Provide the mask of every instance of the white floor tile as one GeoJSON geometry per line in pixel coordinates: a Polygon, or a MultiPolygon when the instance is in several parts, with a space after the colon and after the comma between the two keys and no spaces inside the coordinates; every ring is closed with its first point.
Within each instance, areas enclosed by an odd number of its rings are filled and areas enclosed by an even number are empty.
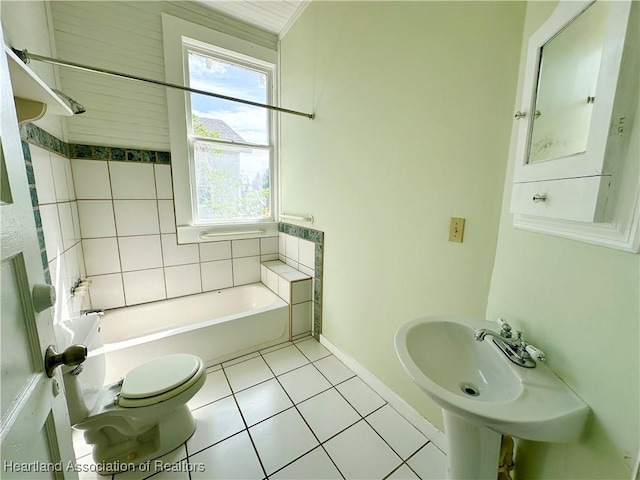
{"type": "Polygon", "coordinates": [[[216,401],[231,394],[231,390],[225,376],[224,372],[221,369],[208,374],[204,385],[187,404],[191,411],[195,409],[216,401]]]}
{"type": "Polygon", "coordinates": [[[313,362],[320,359],[330,355],[331,353],[324,347],[314,338],[310,338],[299,342],[295,344],[308,359],[313,362]]]}
{"type": "Polygon", "coordinates": [[[242,391],[236,394],[237,401],[247,425],[251,426],[284,410],[285,410],[293,405],[286,393],[275,378],[242,391]]]}
{"type": "Polygon", "coordinates": [[[405,460],[428,442],[427,438],[396,411],[392,407],[387,404],[367,417],[367,421],[400,456],[405,460]]]}
{"type": "Polygon", "coordinates": [[[396,470],[393,474],[388,477],[387,476],[387,480],[420,480],[418,476],[406,465],[402,465],[401,467],[396,470]]]}
{"type": "Polygon", "coordinates": [[[244,431],[199,453],[190,457],[189,461],[192,467],[200,465],[201,471],[195,470],[191,472],[191,480],[233,479],[264,479],[264,474],[248,434],[244,431]]]}
{"type": "Polygon", "coordinates": [[[245,426],[237,406],[234,398],[231,396],[207,405],[194,411],[193,414],[196,421],[196,430],[192,437],[187,441],[187,446],[188,450],[191,455],[204,449],[214,444],[243,430],[245,426]]]}
{"type": "Polygon", "coordinates": [[[293,343],[291,342],[286,342],[261,350],[259,353],[263,355],[274,351],[277,350],[293,345],[293,343]]]}
{"type": "Polygon", "coordinates": [[[138,468],[114,475],[114,480],[139,480],[147,478],[153,475],[154,479],[158,478],[154,474],[163,471],[166,467],[166,471],[162,474],[169,475],[162,478],[180,480],[190,478],[186,466],[186,462],[187,454],[184,443],[177,448],[170,452],[160,457],[142,465],[138,468]]]}
{"type": "Polygon", "coordinates": [[[433,443],[429,443],[424,447],[407,462],[410,467],[418,474],[421,479],[426,480],[438,480],[447,478],[446,457],[433,443]]]}
{"type": "Polygon", "coordinates": [[[361,421],[330,440],[324,444],[326,450],[346,479],[381,479],[389,474],[403,462],[366,422],[361,421]]]}
{"type": "Polygon", "coordinates": [[[341,431],[352,425],[361,419],[360,415],[353,409],[335,389],[330,389],[303,402],[298,405],[298,409],[320,441],[324,442],[341,431]]]}
{"type": "Polygon", "coordinates": [[[84,432],[76,429],[72,429],[72,438],[75,455],[75,458],[78,459],[92,453],[92,446],[86,443],[84,439],[84,432]]]}
{"type": "Polygon", "coordinates": [[[339,361],[335,356],[332,355],[313,362],[314,364],[320,371],[331,383],[335,385],[354,376],[355,374],[339,361]]]}
{"type": "Polygon", "coordinates": [[[318,442],[295,408],[290,409],[252,427],[249,430],[261,459],[267,474],[271,474],[317,446],[318,442]]]}
{"type": "Polygon", "coordinates": [[[378,395],[359,378],[355,377],[341,384],[336,387],[362,416],[366,416],[378,408],[385,404],[385,401],[378,395]]]}
{"type": "Polygon", "coordinates": [[[247,354],[240,357],[235,358],[222,363],[222,366],[226,368],[227,367],[240,363],[249,359],[258,357],[260,356],[259,352],[252,352],[254,353],[247,354]]]}
{"type": "Polygon", "coordinates": [[[231,366],[225,369],[227,377],[233,391],[237,392],[267,380],[274,376],[262,357],[257,357],[231,366]]]}
{"type": "Polygon", "coordinates": [[[287,347],[264,354],[263,357],[275,374],[277,376],[309,363],[308,359],[294,346],[292,345],[287,347]]]}
{"type": "Polygon", "coordinates": [[[295,404],[307,399],[325,390],[331,388],[331,384],[326,379],[313,365],[309,364],[277,377],[295,404]]]}
{"type": "Polygon", "coordinates": [[[318,447],[270,477],[270,479],[283,480],[331,480],[340,479],[341,475],[323,448],[318,447]]]}

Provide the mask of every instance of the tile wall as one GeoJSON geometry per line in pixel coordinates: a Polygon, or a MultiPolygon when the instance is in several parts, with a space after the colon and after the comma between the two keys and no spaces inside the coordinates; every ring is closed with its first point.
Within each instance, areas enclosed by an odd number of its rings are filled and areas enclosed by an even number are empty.
{"type": "Polygon", "coordinates": [[[278,259],[313,278],[312,301],[292,306],[298,324],[307,325],[310,316],[314,334],[318,336],[321,330],[322,272],[324,245],[324,232],[289,224],[279,223],[279,236],[178,246],[176,238],[170,159],[170,153],[65,143],[32,124],[20,127],[45,273],[59,293],[56,317],[77,315],[81,309],[94,308],[106,309],[132,305],[251,283],[260,282],[260,263],[278,259]],[[90,297],[71,298],[71,288],[78,279],[86,276],[92,280],[90,297]]]}
{"type": "Polygon", "coordinates": [[[88,277],[92,280],[91,295],[93,308],[112,308],[132,305],[252,283],[260,281],[260,262],[278,257],[278,237],[181,245],[177,244],[170,166],[150,163],[72,159],[71,163],[78,202],[79,219],[88,277]]]}
{"type": "MultiPolygon", "coordinates": [[[[279,223],[279,239],[278,258],[282,261],[303,273],[309,275],[313,280],[313,292],[311,305],[293,305],[292,310],[292,317],[295,324],[301,324],[303,318],[307,313],[308,307],[312,308],[310,314],[312,321],[312,333],[318,338],[322,330],[322,286],[324,243],[324,232],[304,227],[283,223],[279,223]]],[[[297,331],[294,324],[293,331],[297,331]]]]}
{"type": "Polygon", "coordinates": [[[72,177],[71,167],[69,159],[59,153],[22,142],[32,196],[32,201],[42,250],[41,252],[46,279],[56,288],[57,301],[53,310],[55,322],[78,315],[81,310],[90,307],[87,296],[72,295],[72,289],[78,280],[85,277],[85,272],[77,202],[72,177]]]}

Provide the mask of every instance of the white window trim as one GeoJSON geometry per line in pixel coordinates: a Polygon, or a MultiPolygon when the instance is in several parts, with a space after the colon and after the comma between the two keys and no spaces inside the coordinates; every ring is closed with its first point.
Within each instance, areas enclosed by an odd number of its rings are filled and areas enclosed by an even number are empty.
{"type": "MultiPolygon", "coordinates": [[[[178,243],[193,243],[273,236],[278,235],[277,218],[279,210],[279,158],[277,144],[277,115],[271,122],[271,136],[273,144],[271,181],[272,211],[273,221],[246,222],[222,225],[195,225],[194,221],[190,181],[190,170],[187,124],[187,114],[185,98],[188,93],[175,89],[167,88],[167,101],[176,222],[178,243]]],[[[185,77],[183,43],[185,39],[216,47],[278,66],[278,55],[277,51],[165,14],[161,13],[164,45],[165,77],[166,82],[184,86],[188,83],[185,77]]],[[[277,105],[277,87],[273,92],[272,102],[277,105]]],[[[272,81],[277,83],[277,69],[272,81]]]]}

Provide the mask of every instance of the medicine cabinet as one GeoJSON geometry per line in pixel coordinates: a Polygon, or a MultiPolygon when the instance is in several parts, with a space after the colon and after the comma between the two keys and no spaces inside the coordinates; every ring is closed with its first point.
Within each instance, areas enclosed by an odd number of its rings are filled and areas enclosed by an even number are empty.
{"type": "Polygon", "coordinates": [[[636,252],[640,245],[639,224],[640,158],[638,131],[638,22],[638,2],[624,0],[614,2],[599,0],[594,2],[561,0],[547,21],[531,36],[528,47],[520,110],[515,113],[517,140],[511,207],[516,227],[636,252]]]}

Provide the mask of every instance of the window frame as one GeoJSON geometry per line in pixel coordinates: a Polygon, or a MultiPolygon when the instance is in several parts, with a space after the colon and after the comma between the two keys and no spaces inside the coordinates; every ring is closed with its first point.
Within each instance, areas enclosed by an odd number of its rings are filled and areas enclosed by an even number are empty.
{"type": "MultiPolygon", "coordinates": [[[[194,136],[191,132],[191,93],[167,88],[167,101],[172,170],[177,237],[179,243],[195,243],[260,237],[277,235],[277,221],[279,209],[279,166],[277,120],[276,112],[268,110],[269,145],[229,142],[217,140],[213,143],[265,149],[270,149],[270,190],[271,218],[245,221],[240,220],[232,222],[198,223],[194,199],[195,189],[190,181],[194,178],[193,144],[195,140],[211,141],[211,139],[194,136]]],[[[189,87],[188,50],[219,58],[240,65],[270,71],[267,104],[277,104],[278,82],[278,55],[277,51],[162,13],[166,82],[189,87]]]]}

